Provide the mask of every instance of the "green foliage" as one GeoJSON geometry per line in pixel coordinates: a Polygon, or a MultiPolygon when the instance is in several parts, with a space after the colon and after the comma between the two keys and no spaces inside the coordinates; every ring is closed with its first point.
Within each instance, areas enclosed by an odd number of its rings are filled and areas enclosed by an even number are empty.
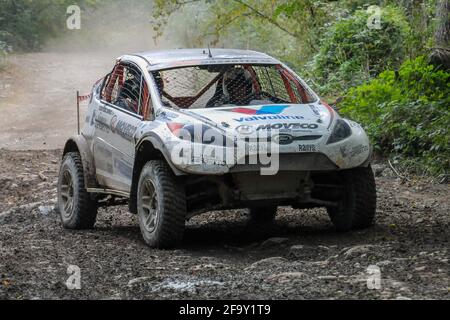
{"type": "Polygon", "coordinates": [[[404,16],[399,9],[392,7],[385,7],[381,13],[381,29],[372,29],[367,26],[369,12],[362,10],[358,10],[353,14],[334,23],[323,36],[319,53],[315,56],[311,66],[311,74],[319,84],[321,91],[329,95],[337,92],[341,92],[352,86],[358,85],[367,80],[390,68],[397,68],[403,61],[405,54],[405,42],[408,36],[409,28],[404,16]]]}
{"type": "Polygon", "coordinates": [[[318,49],[318,43],[324,27],[327,22],[334,19],[339,7],[336,3],[327,1],[295,0],[276,1],[268,0],[197,0],[189,1],[167,0],[155,0],[153,15],[157,35],[161,35],[178,25],[176,21],[183,20],[188,26],[194,20],[196,34],[191,34],[191,41],[185,41],[202,46],[211,45],[241,48],[249,48],[266,52],[283,59],[290,61],[292,66],[302,67],[318,49]],[[171,24],[169,18],[177,14],[182,14],[171,24]]]}
{"type": "MultiPolygon", "coordinates": [[[[66,32],[67,7],[74,4],[74,0],[0,0],[0,41],[5,42],[15,50],[31,51],[40,49],[47,39],[66,32]]],[[[94,0],[77,1],[81,7],[93,5],[98,1],[94,0]]]]}
{"type": "Polygon", "coordinates": [[[450,169],[450,109],[450,73],[439,70],[428,64],[425,57],[421,56],[413,60],[406,61],[400,68],[398,72],[390,71],[383,72],[376,78],[367,83],[349,90],[342,104],[341,112],[345,115],[360,122],[364,125],[375,145],[376,151],[387,156],[394,156],[404,161],[415,159],[422,165],[422,170],[428,171],[433,174],[448,173],[450,169]]]}

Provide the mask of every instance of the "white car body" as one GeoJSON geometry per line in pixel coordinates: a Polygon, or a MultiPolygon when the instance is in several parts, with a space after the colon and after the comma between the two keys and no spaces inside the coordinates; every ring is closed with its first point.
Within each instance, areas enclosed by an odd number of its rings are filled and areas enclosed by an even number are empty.
{"type": "MultiPolygon", "coordinates": [[[[305,82],[283,63],[265,54],[251,51],[216,49],[211,50],[194,49],[154,52],[121,56],[116,63],[129,63],[138,67],[148,88],[152,107],[151,115],[147,118],[124,110],[102,99],[101,92],[104,81],[95,85],[89,105],[85,124],[80,135],[69,140],[66,145],[65,152],[77,149],[82,156],[87,190],[95,194],[109,194],[131,199],[130,208],[132,212],[136,211],[134,202],[140,152],[157,152],[169,164],[175,175],[188,177],[200,176],[220,187],[224,184],[223,177],[231,175],[236,184],[220,194],[221,200],[214,204],[202,207],[193,205],[188,216],[217,208],[246,207],[250,201],[277,200],[277,204],[306,205],[327,205],[326,200],[312,199],[304,187],[298,188],[295,181],[306,180],[311,173],[337,171],[369,165],[371,156],[370,142],[362,127],[353,121],[341,118],[335,110],[322,101],[308,86],[305,82]],[[277,65],[292,73],[314,99],[311,103],[258,105],[245,106],[245,113],[234,106],[206,109],[176,109],[168,107],[162,102],[152,72],[190,66],[216,66],[229,64],[277,65]],[[172,121],[179,123],[208,126],[234,141],[245,139],[245,135],[272,127],[267,133],[275,141],[283,138],[283,143],[278,144],[279,156],[279,171],[272,177],[262,178],[274,188],[261,188],[258,167],[242,164],[235,158],[233,163],[222,162],[180,163],[173,159],[174,149],[184,144],[191,145],[196,143],[179,139],[169,129],[167,124],[172,121]],[[339,121],[344,121],[351,129],[351,134],[344,139],[331,144],[329,140],[339,121]],[[303,140],[303,136],[317,136],[315,140],[303,140]],[[251,184],[260,185],[252,192],[251,184]]],[[[224,150],[234,146],[214,146],[224,150]]],[[[258,148],[248,152],[259,153],[258,148]]]]}

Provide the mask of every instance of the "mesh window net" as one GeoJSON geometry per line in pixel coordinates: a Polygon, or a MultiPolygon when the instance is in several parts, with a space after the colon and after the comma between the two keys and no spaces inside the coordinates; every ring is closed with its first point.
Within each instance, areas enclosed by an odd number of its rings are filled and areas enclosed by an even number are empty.
{"type": "Polygon", "coordinates": [[[114,70],[108,77],[103,88],[102,97],[104,100],[121,108],[130,112],[138,114],[145,115],[149,102],[149,95],[147,86],[139,69],[132,65],[119,65],[114,68],[114,70]]]}
{"type": "Polygon", "coordinates": [[[278,65],[219,65],[221,66],[187,67],[153,72],[153,76],[157,85],[163,104],[173,108],[194,109],[224,107],[229,106],[240,106],[282,104],[300,104],[313,102],[313,98],[310,92],[304,88],[295,76],[278,65]]]}

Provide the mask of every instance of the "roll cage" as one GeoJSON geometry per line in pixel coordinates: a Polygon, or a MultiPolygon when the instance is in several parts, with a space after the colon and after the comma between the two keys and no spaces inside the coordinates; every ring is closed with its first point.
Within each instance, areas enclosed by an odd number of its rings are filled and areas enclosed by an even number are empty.
{"type": "MultiPolygon", "coordinates": [[[[273,67],[277,70],[282,80],[285,89],[288,94],[290,101],[278,101],[278,103],[291,103],[295,104],[300,103],[311,103],[314,98],[310,91],[304,86],[302,84],[297,77],[290,72],[290,71],[280,64],[274,65],[262,65],[240,64],[229,64],[229,66],[242,66],[251,75],[251,79],[256,97],[262,94],[261,82],[254,67],[258,66],[273,67]],[[295,93],[296,90],[298,94],[295,93]]],[[[171,102],[177,107],[181,109],[188,109],[204,95],[209,90],[215,85],[220,84],[223,79],[225,71],[222,71],[205,85],[201,88],[192,96],[183,96],[177,97],[167,92],[163,86],[159,89],[161,97],[165,98],[171,102]]],[[[196,67],[205,68],[205,66],[192,66],[184,67],[169,68],[151,72],[152,77],[153,76],[158,73],[196,67]]],[[[216,90],[215,95],[221,90],[221,86],[218,85],[216,90]]]]}

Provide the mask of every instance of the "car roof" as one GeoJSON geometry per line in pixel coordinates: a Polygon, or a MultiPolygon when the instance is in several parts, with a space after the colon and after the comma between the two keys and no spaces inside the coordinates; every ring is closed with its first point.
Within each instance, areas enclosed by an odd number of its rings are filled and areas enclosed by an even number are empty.
{"type": "Polygon", "coordinates": [[[150,65],[152,70],[184,66],[188,66],[199,65],[237,63],[272,64],[279,64],[280,62],[274,58],[266,54],[259,52],[247,50],[205,48],[207,49],[181,49],[161,51],[152,51],[135,54],[132,56],[138,56],[146,60],[150,65]]]}

